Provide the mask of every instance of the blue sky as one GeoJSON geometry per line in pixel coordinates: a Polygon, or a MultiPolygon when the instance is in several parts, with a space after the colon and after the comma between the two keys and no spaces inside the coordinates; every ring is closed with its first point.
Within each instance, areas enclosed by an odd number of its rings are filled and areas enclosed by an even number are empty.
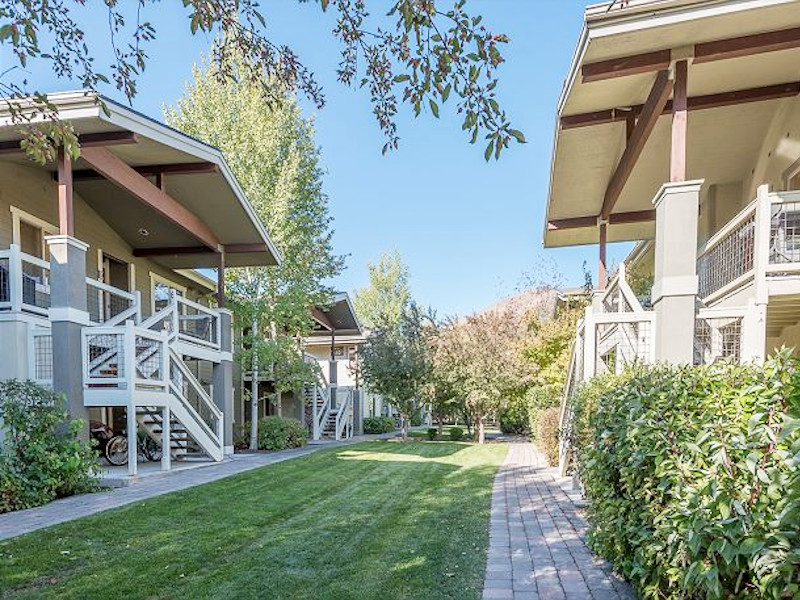
{"type": "MultiPolygon", "coordinates": [[[[544,250],[541,241],[557,101],[581,27],[584,0],[470,0],[467,8],[483,15],[486,26],[509,35],[512,41],[504,50],[506,62],[500,71],[499,97],[515,126],[526,134],[529,144],[512,146],[498,162],[484,162],[482,145],[470,146],[461,130],[453,99],[442,108],[439,121],[426,113],[415,119],[410,109],[402,105],[399,118],[400,150],[381,155],[384,141],[372,115],[367,93],[346,88],[337,82],[338,44],[330,34],[334,19],[321,13],[316,4],[282,0],[263,4],[273,38],[291,45],[315,74],[325,90],[327,105],[320,111],[313,110],[326,173],[325,185],[335,222],[335,251],[349,255],[346,272],[334,283],[348,292],[367,283],[367,263],[386,249],[398,249],[410,268],[413,297],[423,304],[433,306],[441,314],[467,314],[517,290],[525,274],[536,280],[557,278],[562,285],[581,285],[583,261],[595,269],[597,247],[544,250]]],[[[178,2],[161,2],[149,7],[144,16],[157,26],[157,40],[148,47],[149,60],[133,108],[160,119],[162,104],[171,104],[180,96],[192,67],[206,52],[212,39],[205,35],[191,36],[185,13],[178,2]]],[[[33,66],[28,78],[32,87],[44,91],[75,88],[68,82],[58,80],[46,70],[33,66]]],[[[100,41],[105,25],[100,1],[94,0],[84,21],[90,41],[100,41]]],[[[623,258],[629,245],[610,247],[611,263],[623,258]]],[[[6,49],[0,58],[5,69],[11,60],[6,49]]],[[[103,92],[118,99],[112,88],[103,92]]],[[[99,53],[98,64],[109,60],[99,53]]],[[[372,0],[368,5],[385,5],[378,0],[372,0]]]]}

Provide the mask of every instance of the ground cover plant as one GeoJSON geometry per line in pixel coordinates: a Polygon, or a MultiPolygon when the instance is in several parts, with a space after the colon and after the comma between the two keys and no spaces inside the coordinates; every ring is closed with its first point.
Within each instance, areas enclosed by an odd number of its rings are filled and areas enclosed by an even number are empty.
{"type": "Polygon", "coordinates": [[[11,599],[53,597],[109,600],[110,596],[133,600],[141,598],[268,598],[328,600],[481,598],[483,584],[493,477],[506,452],[506,446],[416,442],[402,444],[379,441],[323,451],[212,483],[138,503],[0,543],[0,597],[11,599]]]}
{"type": "Polygon", "coordinates": [[[588,498],[589,543],[627,578],[644,598],[674,599],[727,598],[800,598],[800,374],[797,361],[784,352],[769,360],[763,368],[722,363],[704,367],[639,366],[618,377],[597,380],[581,389],[574,400],[575,424],[568,434],[588,498]]]}

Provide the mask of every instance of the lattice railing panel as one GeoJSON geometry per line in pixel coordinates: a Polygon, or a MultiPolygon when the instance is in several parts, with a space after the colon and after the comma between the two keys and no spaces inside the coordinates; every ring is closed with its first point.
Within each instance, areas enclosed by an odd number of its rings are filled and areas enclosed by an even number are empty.
{"type": "Polygon", "coordinates": [[[753,211],[737,226],[698,259],[697,266],[699,281],[699,295],[704,298],[712,294],[753,269],[754,261],[755,226],[755,215],[753,211]]]}
{"type": "Polygon", "coordinates": [[[717,360],[726,359],[738,363],[741,359],[742,317],[737,316],[733,317],[715,317],[711,318],[697,317],[695,325],[694,362],[699,365],[704,364],[709,364],[717,360]]]}

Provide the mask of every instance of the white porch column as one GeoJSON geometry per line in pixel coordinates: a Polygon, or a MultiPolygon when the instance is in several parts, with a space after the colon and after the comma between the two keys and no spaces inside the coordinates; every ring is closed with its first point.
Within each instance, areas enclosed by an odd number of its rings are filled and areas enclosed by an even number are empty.
{"type": "Polygon", "coordinates": [[[755,298],[751,299],[742,322],[742,329],[740,358],[742,362],[763,362],[766,357],[766,341],[767,307],[769,299],[768,283],[766,273],[769,263],[771,216],[771,204],[768,185],[762,185],[758,187],[755,217],[754,253],[753,261],[754,269],[754,282],[755,298]]]}
{"type": "Polygon", "coordinates": [[[652,296],[657,325],[654,338],[656,360],[679,364],[693,364],[696,304],[698,285],[696,264],[699,196],[703,180],[665,183],[653,201],[656,211],[655,268],[652,296]]]}
{"type": "Polygon", "coordinates": [[[81,419],[86,423],[79,437],[85,440],[89,438],[89,420],[88,411],[84,405],[81,335],[83,327],[90,324],[87,308],[86,275],[86,252],[89,246],[69,235],[47,236],[46,241],[49,248],[51,276],[50,283],[51,306],[49,312],[52,330],[53,357],[53,390],[65,394],[69,413],[71,419],[81,419]]]}

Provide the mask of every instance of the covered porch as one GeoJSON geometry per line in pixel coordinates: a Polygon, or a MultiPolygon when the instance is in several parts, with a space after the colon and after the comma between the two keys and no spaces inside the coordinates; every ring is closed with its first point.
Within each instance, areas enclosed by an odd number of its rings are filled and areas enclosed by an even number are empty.
{"type": "MultiPolygon", "coordinates": [[[[232,450],[233,400],[231,314],[225,307],[225,270],[229,267],[276,264],[280,258],[261,223],[236,182],[219,151],[108,100],[79,92],[50,95],[61,119],[73,125],[81,143],[81,156],[75,162],[60,148],[56,165],[39,165],[30,161],[22,150],[17,127],[8,115],[0,115],[0,167],[3,173],[3,211],[11,213],[10,226],[0,226],[0,298],[0,327],[16,341],[4,350],[3,377],[31,378],[65,394],[71,417],[84,420],[88,437],[90,422],[99,423],[127,439],[127,458],[141,455],[137,443],[144,435],[163,447],[159,467],[169,470],[172,459],[184,459],[196,452],[216,461],[232,450]]],[[[136,475],[138,461],[128,459],[127,474],[136,475]]]]}

